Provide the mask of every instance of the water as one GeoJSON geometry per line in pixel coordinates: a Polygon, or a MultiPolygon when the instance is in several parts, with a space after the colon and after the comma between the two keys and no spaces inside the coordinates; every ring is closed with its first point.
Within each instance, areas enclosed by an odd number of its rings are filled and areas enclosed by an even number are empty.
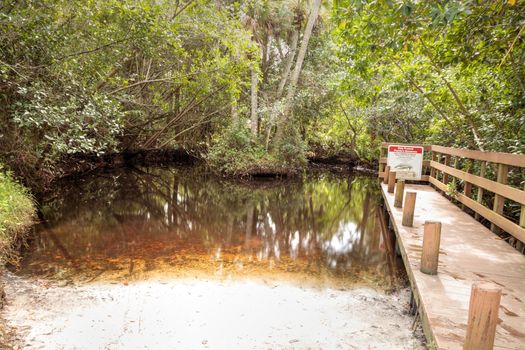
{"type": "Polygon", "coordinates": [[[152,278],[199,277],[229,279],[253,278],[278,279],[325,285],[363,284],[379,288],[392,286],[398,275],[398,264],[389,251],[378,218],[380,192],[375,177],[340,175],[327,172],[313,172],[301,179],[277,181],[259,181],[244,183],[222,180],[196,167],[143,168],[127,168],[98,174],[63,184],[41,202],[43,221],[36,229],[35,237],[25,254],[17,273],[26,276],[87,282],[112,281],[125,282],[152,278]]]}

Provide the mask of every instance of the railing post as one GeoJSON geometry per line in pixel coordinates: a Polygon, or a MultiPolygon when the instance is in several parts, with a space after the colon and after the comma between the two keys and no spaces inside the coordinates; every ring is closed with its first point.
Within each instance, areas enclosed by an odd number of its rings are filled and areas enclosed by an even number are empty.
{"type": "Polygon", "coordinates": [[[395,171],[391,171],[389,172],[388,183],[388,189],[387,187],[388,193],[394,193],[394,189],[396,181],[396,173],[395,171]]]}
{"type": "MultiPolygon", "coordinates": [[[[472,192],[472,184],[469,182],[465,180],[464,179],[464,184],[463,193],[467,198],[471,198],[472,192]]],[[[472,172],[472,160],[469,159],[467,162],[468,166],[466,170],[467,173],[471,174],[472,172]]],[[[466,207],[465,204],[461,204],[462,209],[465,210],[466,207]]]]}
{"type": "Polygon", "coordinates": [[[405,181],[403,180],[398,180],[395,187],[395,194],[394,207],[398,208],[402,208],[402,206],[404,191],[405,181]]]}
{"type": "MultiPolygon", "coordinates": [[[[454,161],[452,165],[453,168],[456,169],[458,168],[459,162],[459,158],[457,155],[455,158],[454,156],[454,161]]],[[[453,176],[450,176],[451,179],[454,183],[454,188],[457,185],[456,180],[457,179],[453,176]]]]}
{"type": "MultiPolygon", "coordinates": [[[[438,157],[438,152],[432,150],[432,161],[439,162],[438,157]]],[[[430,173],[431,177],[438,179],[437,178],[436,169],[433,167],[431,167],[431,169],[430,173]]]]}
{"type": "Polygon", "coordinates": [[[479,282],[472,285],[469,307],[468,321],[464,350],[492,350],[493,348],[496,331],[496,327],[498,322],[498,314],[501,298],[501,288],[492,283],[479,282]]]}
{"type": "MultiPolygon", "coordinates": [[[[463,192],[466,197],[470,198],[472,193],[472,185],[470,182],[464,181],[464,188],[463,192]]],[[[472,161],[470,160],[468,160],[468,167],[466,170],[467,173],[471,174],[472,172],[472,161]]]]}
{"type": "MultiPolygon", "coordinates": [[[[450,175],[445,172],[443,172],[443,183],[448,186],[450,175]]],[[[450,164],[450,155],[446,154],[445,156],[444,165],[449,166],[450,164]]]]}
{"type": "Polygon", "coordinates": [[[405,200],[403,208],[402,225],[405,226],[412,227],[413,225],[415,207],[416,197],[417,193],[415,192],[407,191],[406,193],[405,200]]]}
{"type": "MultiPolygon", "coordinates": [[[[525,228],[525,205],[522,205],[521,208],[519,224],[520,226],[525,228]]],[[[524,192],[525,190],[525,185],[524,187],[524,192]]]]}
{"type": "MultiPolygon", "coordinates": [[[[504,164],[498,164],[497,177],[497,183],[507,184],[508,166],[504,164]]],[[[505,201],[505,197],[495,194],[494,200],[493,211],[502,216],[503,212],[505,201]]],[[[491,230],[494,232],[499,232],[499,228],[495,224],[491,223],[491,230]]]]}
{"type": "Polygon", "coordinates": [[[389,175],[390,171],[390,166],[387,165],[385,168],[383,182],[385,184],[389,183],[388,182],[389,175]]]}
{"type": "MultiPolygon", "coordinates": [[[[482,187],[478,187],[477,196],[477,202],[481,204],[482,204],[483,199],[483,195],[484,191],[482,187]]],[[[487,164],[485,160],[481,164],[480,168],[480,172],[479,176],[481,177],[485,177],[486,173],[486,168],[487,164]]],[[[479,220],[480,216],[476,211],[475,215],[475,219],[478,220],[479,220]]]]}
{"type": "Polygon", "coordinates": [[[441,236],[441,222],[426,221],[424,225],[423,245],[422,250],[420,271],[426,274],[432,275],[436,275],[437,273],[439,257],[439,252],[441,236]]]}

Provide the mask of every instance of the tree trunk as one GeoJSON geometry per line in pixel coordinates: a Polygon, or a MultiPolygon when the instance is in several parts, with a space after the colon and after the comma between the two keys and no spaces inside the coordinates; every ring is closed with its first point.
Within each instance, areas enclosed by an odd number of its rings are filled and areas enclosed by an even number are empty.
{"type": "Polygon", "coordinates": [[[231,111],[232,123],[235,127],[238,125],[239,121],[239,117],[237,100],[236,99],[232,97],[231,107],[231,111]]]}
{"type": "Polygon", "coordinates": [[[293,100],[296,90],[298,81],[306,53],[308,45],[313,29],[313,28],[318,16],[322,0],[313,0],[312,9],[304,32],[300,48],[294,70],[291,76],[283,110],[283,111],[277,124],[277,130],[273,145],[277,145],[281,140],[288,121],[290,117],[293,100]]]}
{"type": "Polygon", "coordinates": [[[251,119],[250,128],[253,136],[256,137],[258,132],[258,115],[257,111],[258,107],[258,73],[254,64],[251,71],[251,119]]]}
{"type": "Polygon", "coordinates": [[[283,75],[279,84],[277,94],[277,98],[280,98],[282,95],[287,81],[290,74],[298,44],[299,38],[299,27],[293,31],[288,54],[287,53],[285,67],[283,71],[283,75]]]}

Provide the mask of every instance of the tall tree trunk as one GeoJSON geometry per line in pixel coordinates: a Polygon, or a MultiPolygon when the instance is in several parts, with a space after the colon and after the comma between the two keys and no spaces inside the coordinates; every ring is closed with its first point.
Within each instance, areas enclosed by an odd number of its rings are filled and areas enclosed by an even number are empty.
{"type": "Polygon", "coordinates": [[[286,57],[286,62],[282,77],[278,89],[277,94],[277,98],[280,98],[282,96],[284,89],[292,68],[298,44],[299,38],[299,27],[293,31],[290,45],[288,53],[286,57]]]}
{"type": "Polygon", "coordinates": [[[263,76],[261,80],[266,81],[266,74],[268,66],[268,53],[267,53],[270,48],[268,43],[269,41],[267,36],[265,36],[259,43],[259,44],[261,48],[261,59],[260,68],[263,76]]]}
{"type": "Polygon", "coordinates": [[[313,29],[313,28],[318,16],[322,0],[314,0],[312,6],[312,7],[304,33],[294,69],[290,79],[290,84],[288,88],[283,111],[277,124],[277,130],[274,141],[274,145],[278,145],[281,140],[288,121],[290,117],[294,95],[296,91],[297,85],[306,53],[308,45],[313,29]]]}
{"type": "Polygon", "coordinates": [[[258,73],[256,69],[255,64],[253,64],[251,72],[251,121],[250,126],[252,135],[256,137],[258,132],[258,115],[257,111],[258,107],[258,73]]]}
{"type": "Polygon", "coordinates": [[[232,97],[231,107],[231,111],[232,123],[235,127],[238,125],[239,121],[238,104],[236,99],[232,97]]]}

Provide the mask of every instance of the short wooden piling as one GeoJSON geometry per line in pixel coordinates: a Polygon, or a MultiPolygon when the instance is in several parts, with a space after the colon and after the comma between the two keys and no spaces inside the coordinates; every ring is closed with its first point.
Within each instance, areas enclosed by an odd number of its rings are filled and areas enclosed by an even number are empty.
{"type": "Polygon", "coordinates": [[[403,207],[402,206],[404,191],[405,181],[403,180],[398,180],[395,187],[395,194],[394,207],[399,208],[403,207]]]}
{"type": "Polygon", "coordinates": [[[436,275],[438,267],[441,232],[441,222],[430,221],[426,221],[424,226],[423,245],[421,258],[421,262],[420,271],[426,274],[432,275],[436,275]]]}
{"type": "Polygon", "coordinates": [[[415,207],[416,197],[417,193],[415,192],[407,191],[406,194],[404,203],[403,208],[402,225],[405,226],[412,227],[413,225],[415,207]]]}
{"type": "Polygon", "coordinates": [[[484,282],[479,282],[472,285],[469,308],[468,320],[466,337],[463,350],[489,350],[493,349],[494,342],[498,320],[498,314],[501,298],[501,288],[496,284],[484,282]]]}
{"type": "Polygon", "coordinates": [[[385,168],[383,182],[385,184],[389,183],[388,182],[390,170],[390,166],[387,165],[385,168]]]}
{"type": "Polygon", "coordinates": [[[391,171],[389,172],[388,183],[388,192],[390,193],[394,193],[394,189],[396,181],[396,173],[395,171],[391,171]]]}

